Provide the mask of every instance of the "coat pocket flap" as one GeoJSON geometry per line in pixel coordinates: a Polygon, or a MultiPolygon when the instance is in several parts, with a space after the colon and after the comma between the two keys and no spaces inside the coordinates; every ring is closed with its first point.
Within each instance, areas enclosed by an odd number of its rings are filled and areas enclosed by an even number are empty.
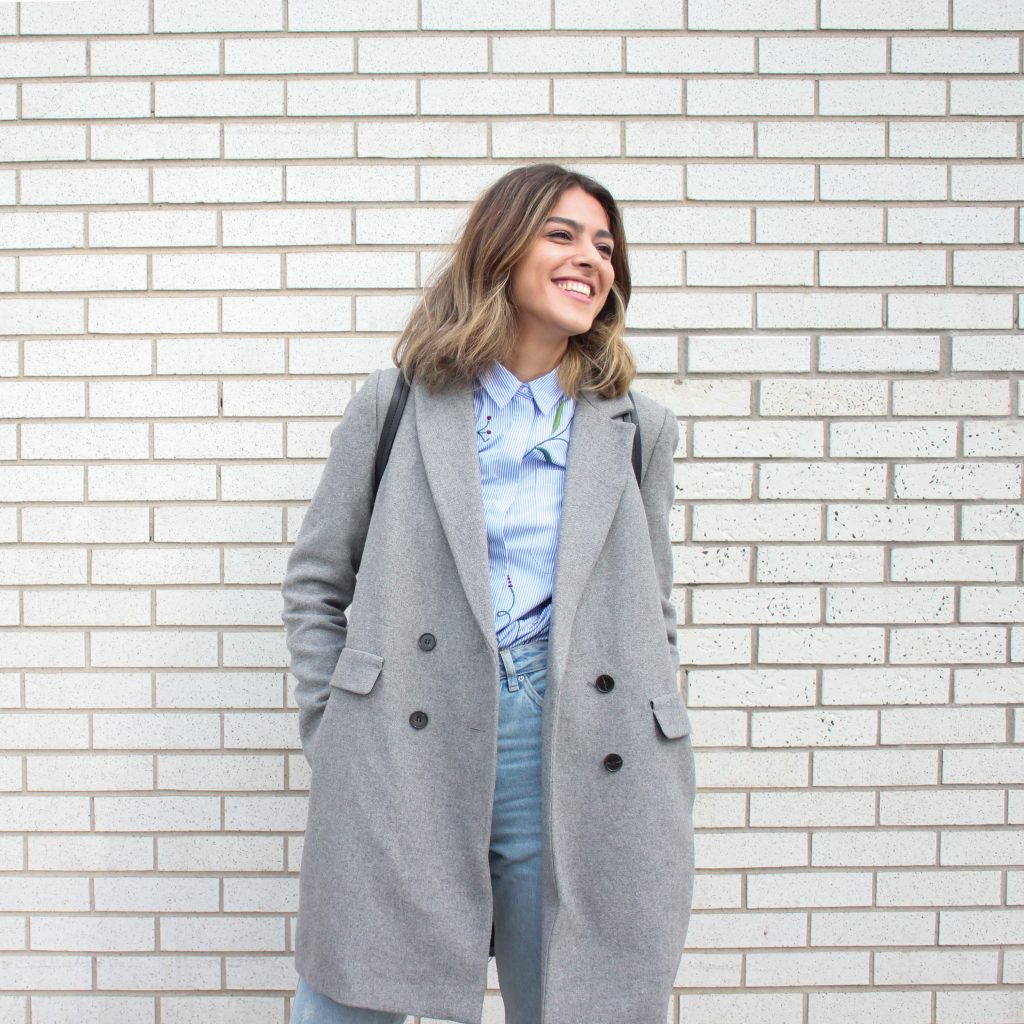
{"type": "Polygon", "coordinates": [[[650,703],[659,727],[664,736],[674,739],[690,734],[691,727],[687,709],[682,695],[677,691],[650,698],[650,703]]]}
{"type": "Polygon", "coordinates": [[[342,650],[330,681],[331,685],[350,692],[366,694],[373,688],[383,665],[383,657],[376,654],[347,647],[342,650]]]}

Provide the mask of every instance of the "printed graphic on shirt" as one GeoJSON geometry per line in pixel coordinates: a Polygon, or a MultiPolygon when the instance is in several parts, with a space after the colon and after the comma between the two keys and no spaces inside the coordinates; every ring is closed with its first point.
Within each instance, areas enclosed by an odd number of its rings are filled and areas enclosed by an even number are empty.
{"type": "Polygon", "coordinates": [[[547,635],[565,472],[575,403],[561,392],[557,382],[557,369],[525,384],[498,362],[476,381],[473,394],[490,569],[491,591],[496,635],[501,648],[547,635]]]}

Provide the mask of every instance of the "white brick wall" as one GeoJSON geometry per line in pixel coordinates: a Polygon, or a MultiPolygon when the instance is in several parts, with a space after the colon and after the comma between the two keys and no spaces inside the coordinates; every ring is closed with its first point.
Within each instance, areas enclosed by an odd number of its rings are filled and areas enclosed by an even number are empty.
{"type": "MultiPolygon", "coordinates": [[[[0,728],[0,1024],[287,1022],[295,979],[292,950],[308,769],[301,755],[279,612],[283,567],[346,400],[388,353],[421,287],[483,187],[513,165],[556,159],[602,179],[621,201],[634,260],[630,331],[644,389],[681,418],[674,533],[680,648],[698,763],[696,903],[668,1021],[690,1024],[947,1024],[1024,1021],[1024,580],[1021,575],[1024,333],[1022,4],[1000,0],[530,0],[500,6],[460,0],[335,3],[324,0],[88,0],[0,3],[0,728]]],[[[484,1020],[503,1019],[493,963],[484,1020]]]]}

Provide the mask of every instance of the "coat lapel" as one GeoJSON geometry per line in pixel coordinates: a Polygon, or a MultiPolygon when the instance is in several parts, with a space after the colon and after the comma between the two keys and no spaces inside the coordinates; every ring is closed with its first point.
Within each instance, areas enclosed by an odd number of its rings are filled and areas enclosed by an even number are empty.
{"type": "Polygon", "coordinates": [[[430,490],[472,612],[486,640],[496,650],[493,604],[490,592],[488,548],[484,516],[471,383],[452,384],[432,394],[417,377],[412,388],[418,438],[430,490]]]}
{"type": "MultiPolygon", "coordinates": [[[[553,652],[565,651],[583,589],[600,552],[627,479],[631,477],[632,425],[612,419],[629,409],[629,397],[606,399],[587,391],[577,401],[572,423],[554,578],[550,643],[553,652]]],[[[418,378],[412,384],[418,438],[430,490],[472,612],[485,639],[496,649],[486,530],[483,507],[471,382],[452,384],[432,394],[418,378]]]]}
{"type": "Polygon", "coordinates": [[[633,426],[613,418],[628,410],[630,404],[627,396],[608,400],[587,391],[577,401],[572,423],[554,576],[549,651],[549,671],[561,676],[572,627],[583,590],[602,548],[627,480],[632,477],[631,462],[633,426]]]}

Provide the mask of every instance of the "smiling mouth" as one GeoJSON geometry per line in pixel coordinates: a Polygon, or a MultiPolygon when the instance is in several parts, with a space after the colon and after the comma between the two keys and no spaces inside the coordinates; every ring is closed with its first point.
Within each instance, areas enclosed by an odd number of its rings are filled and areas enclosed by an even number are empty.
{"type": "Polygon", "coordinates": [[[564,287],[557,281],[553,284],[560,292],[579,302],[586,304],[590,304],[593,300],[593,295],[592,291],[585,295],[579,291],[564,287]]]}

